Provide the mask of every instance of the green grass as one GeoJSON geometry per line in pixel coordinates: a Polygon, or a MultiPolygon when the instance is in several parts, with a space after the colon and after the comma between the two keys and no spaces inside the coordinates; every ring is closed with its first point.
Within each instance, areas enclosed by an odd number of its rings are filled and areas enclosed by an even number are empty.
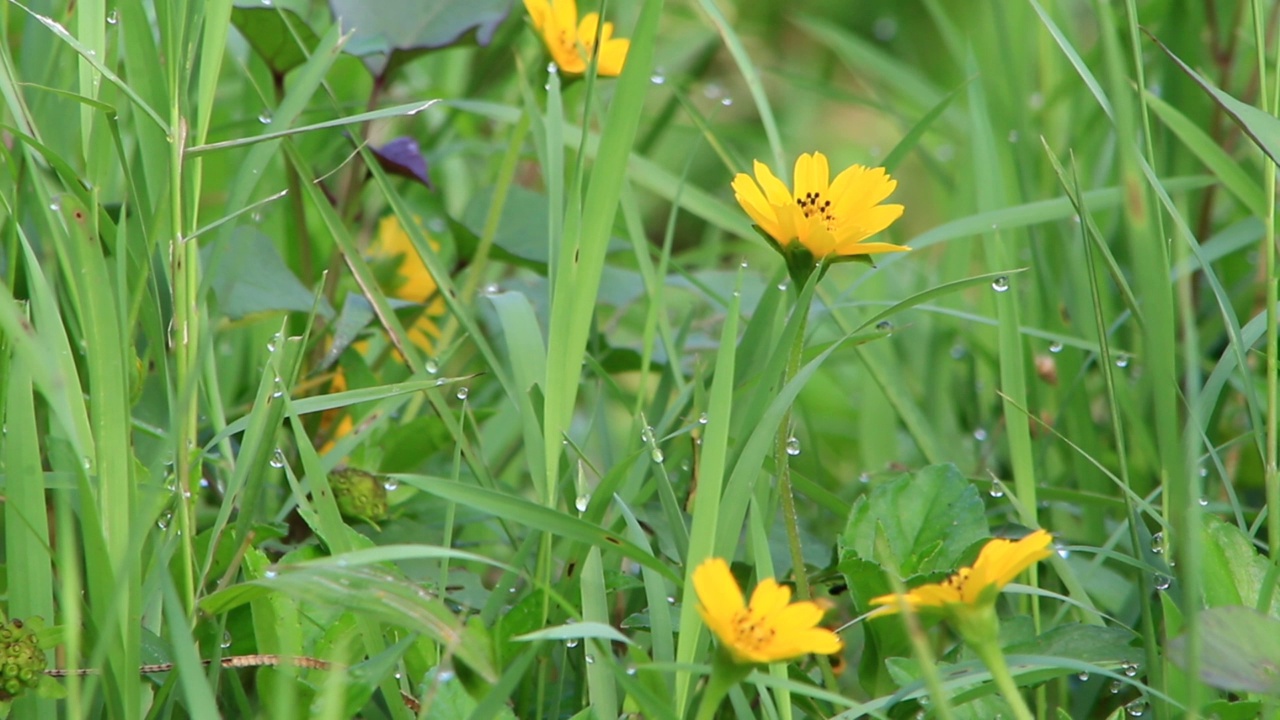
{"type": "MultiPolygon", "coordinates": [[[[359,27],[334,21],[348,1],[46,0],[0,6],[0,477],[4,616],[32,621],[56,676],[11,702],[13,717],[525,717],[693,717],[716,655],[690,580],[704,558],[727,557],[744,588],[773,576],[828,604],[827,627],[862,617],[872,596],[938,579],[972,561],[985,538],[1049,529],[1059,550],[1000,597],[1001,641],[1015,680],[1038,717],[1278,717],[1277,644],[1256,640],[1280,632],[1280,410],[1274,164],[1280,157],[1280,80],[1267,3],[1086,2],[892,3],[608,2],[600,9],[632,43],[621,78],[548,73],[548,55],[521,2],[387,2],[359,27]],[[914,248],[796,282],[735,201],[728,183],[758,158],[789,182],[795,156],[815,150],[833,163],[887,165],[907,214],[878,239],[914,248]],[[397,136],[417,141],[432,186],[379,154],[397,136]],[[333,471],[346,466],[375,474],[356,500],[389,510],[360,517],[333,471]],[[404,229],[399,259],[382,250],[386,217],[404,229]],[[432,277],[429,293],[402,284],[406,259],[432,277]]],[[[944,621],[868,619],[844,628],[842,656],[763,666],[729,692],[719,717],[1012,717],[994,677],[944,621]]]]}

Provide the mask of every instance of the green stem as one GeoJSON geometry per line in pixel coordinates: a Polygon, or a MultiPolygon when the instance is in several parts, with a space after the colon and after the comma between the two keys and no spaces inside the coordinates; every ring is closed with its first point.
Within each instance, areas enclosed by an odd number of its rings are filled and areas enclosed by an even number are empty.
{"type": "MultiPolygon", "coordinates": [[[[808,600],[811,596],[798,528],[798,520],[789,469],[789,456],[787,449],[790,436],[792,409],[788,408],[781,421],[777,434],[775,452],[780,499],[796,584],[797,599],[808,600]]],[[[792,380],[798,371],[802,355],[809,309],[797,307],[794,312],[800,313],[799,325],[781,383],[783,387],[792,380]]]]}
{"type": "Polygon", "coordinates": [[[732,688],[750,673],[751,666],[734,663],[722,650],[717,652],[711,675],[704,690],[693,720],[712,720],[724,699],[732,688]]]}
{"type": "Polygon", "coordinates": [[[975,651],[991,673],[994,681],[1018,720],[1033,720],[1033,716],[1010,672],[1003,653],[996,640],[992,639],[979,642],[971,643],[970,647],[975,651]]]}

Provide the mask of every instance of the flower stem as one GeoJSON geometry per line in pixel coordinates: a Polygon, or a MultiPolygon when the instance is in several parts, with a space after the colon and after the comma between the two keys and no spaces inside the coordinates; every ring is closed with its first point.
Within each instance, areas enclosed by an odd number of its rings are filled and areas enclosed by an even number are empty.
{"type": "MultiPolygon", "coordinates": [[[[796,597],[801,600],[810,599],[812,595],[808,580],[798,528],[798,520],[792,484],[790,478],[789,464],[790,456],[787,450],[790,438],[792,409],[789,407],[783,417],[778,430],[775,449],[775,460],[778,476],[778,490],[796,584],[796,597]]],[[[801,313],[797,332],[791,348],[781,385],[782,388],[793,379],[798,372],[802,357],[807,326],[809,308],[796,306],[795,312],[801,313]]],[[[833,691],[838,690],[838,683],[826,656],[819,655],[817,661],[827,688],[833,691]]],[[[803,293],[797,289],[798,294],[803,297],[803,293]]]]}
{"type": "MultiPolygon", "coordinates": [[[[779,426],[775,450],[775,459],[778,476],[778,488],[796,584],[797,598],[803,600],[809,599],[811,594],[804,562],[793,490],[790,478],[788,444],[790,438],[792,409],[788,408],[779,426]]],[[[808,316],[808,308],[795,307],[795,312],[800,313],[799,325],[781,383],[783,387],[792,380],[798,371],[802,355],[808,316]]]]}
{"type": "Polygon", "coordinates": [[[997,640],[989,639],[970,645],[984,663],[992,675],[994,681],[1018,720],[1033,720],[1034,716],[1022,695],[1010,672],[1002,650],[997,640]]]}
{"type": "Polygon", "coordinates": [[[712,720],[724,699],[732,688],[750,673],[750,666],[736,664],[724,654],[722,650],[717,652],[712,671],[702,695],[694,720],[712,720]]]}

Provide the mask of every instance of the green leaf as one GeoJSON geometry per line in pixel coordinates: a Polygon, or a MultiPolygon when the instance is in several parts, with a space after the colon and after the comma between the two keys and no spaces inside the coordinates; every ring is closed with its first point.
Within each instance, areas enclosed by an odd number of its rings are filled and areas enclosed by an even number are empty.
{"type": "Polygon", "coordinates": [[[350,53],[363,59],[366,65],[375,76],[385,76],[401,64],[422,53],[456,44],[474,30],[476,42],[481,45],[488,44],[497,28],[510,12],[512,0],[469,0],[465,2],[450,0],[330,0],[331,10],[343,28],[350,28],[354,34],[346,49],[350,53]]]}
{"type": "MultiPolygon", "coordinates": [[[[206,265],[210,283],[216,294],[223,313],[234,320],[260,312],[285,311],[310,312],[315,302],[313,293],[302,284],[284,262],[271,239],[255,229],[242,227],[229,237],[222,247],[211,245],[202,249],[202,262],[206,265]]],[[[324,301],[319,312],[324,318],[332,317],[333,309],[324,301]]]]}
{"type": "Polygon", "coordinates": [[[626,644],[633,644],[632,640],[608,624],[596,622],[577,622],[564,625],[553,626],[516,636],[510,639],[515,641],[526,642],[548,640],[565,641],[563,640],[593,638],[626,644]]]}
{"type": "Polygon", "coordinates": [[[1144,657],[1143,649],[1131,645],[1136,638],[1133,632],[1122,628],[1080,624],[1067,624],[1052,628],[1038,637],[1028,641],[1010,645],[1004,648],[1006,654],[1049,656],[1067,658],[1103,666],[1139,663],[1144,657]]]}
{"type": "MultiPolygon", "coordinates": [[[[1205,515],[1203,524],[1204,572],[1203,588],[1206,605],[1211,608],[1215,607],[1239,605],[1257,607],[1270,562],[1256,551],[1250,539],[1237,526],[1225,522],[1211,515],[1205,515]]],[[[1270,615],[1280,620],[1280,603],[1273,602],[1270,615]]],[[[1271,597],[1280,597],[1280,592],[1273,590],[1271,597]]]]}
{"type": "Polygon", "coordinates": [[[938,571],[955,570],[968,548],[989,535],[984,506],[975,487],[966,481],[953,464],[928,466],[914,474],[905,474],[876,486],[871,492],[856,501],[841,539],[841,560],[851,557],[875,560],[875,536],[878,527],[884,533],[903,577],[938,571]]]}
{"type": "Polygon", "coordinates": [[[231,21],[253,49],[267,64],[274,74],[282,76],[304,63],[311,52],[318,44],[319,38],[302,17],[292,10],[264,4],[259,0],[241,0],[232,10],[231,21]]]}
{"type": "Polygon", "coordinates": [[[1152,35],[1153,41],[1195,82],[1210,95],[1213,100],[1229,115],[1254,142],[1257,146],[1275,162],[1280,163],[1280,119],[1263,110],[1243,102],[1218,88],[1199,74],[1179,58],[1167,47],[1152,35]]]}
{"type": "MultiPolygon", "coordinates": [[[[1280,620],[1266,616],[1248,607],[1233,606],[1211,608],[1199,614],[1201,642],[1197,667],[1201,681],[1215,688],[1236,692],[1280,693],[1280,620]]],[[[1167,653],[1171,660],[1182,667],[1186,666],[1186,635],[1180,635],[1169,642],[1167,653]]]]}

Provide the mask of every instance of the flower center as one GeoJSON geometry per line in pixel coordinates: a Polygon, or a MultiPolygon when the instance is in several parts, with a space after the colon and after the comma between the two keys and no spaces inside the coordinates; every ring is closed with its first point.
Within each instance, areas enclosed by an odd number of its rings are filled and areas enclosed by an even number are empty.
{"type": "Polygon", "coordinates": [[[965,585],[972,571],[970,567],[962,567],[946,579],[942,584],[956,591],[957,594],[963,597],[965,585]]]}
{"type": "Polygon", "coordinates": [[[825,200],[820,192],[808,192],[802,197],[797,197],[796,201],[806,218],[820,217],[826,229],[831,232],[835,231],[836,219],[831,210],[831,200],[825,200]]]}
{"type": "Polygon", "coordinates": [[[776,635],[776,631],[765,618],[755,613],[749,608],[745,608],[736,612],[733,618],[733,624],[735,639],[734,645],[741,648],[757,652],[769,645],[776,635]]]}

